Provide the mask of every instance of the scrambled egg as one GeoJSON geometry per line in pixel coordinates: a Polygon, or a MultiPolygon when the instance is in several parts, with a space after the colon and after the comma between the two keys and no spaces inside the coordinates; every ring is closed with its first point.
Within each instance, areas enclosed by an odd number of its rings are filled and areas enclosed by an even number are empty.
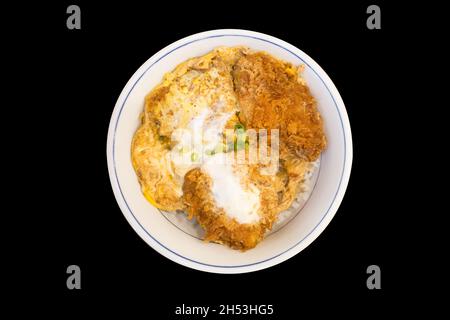
{"type": "Polygon", "coordinates": [[[220,47],[203,56],[187,60],[165,75],[161,83],[147,95],[141,119],[142,123],[135,134],[131,150],[132,162],[145,197],[153,205],[165,211],[186,211],[190,219],[195,217],[206,232],[205,240],[225,244],[233,248],[244,250],[254,247],[271,227],[278,213],[288,208],[301,188],[301,184],[311,162],[317,159],[326,144],[320,115],[305,83],[299,75],[299,68],[278,60],[265,53],[252,51],[242,47],[220,47]],[[248,129],[266,129],[268,133],[268,143],[273,145],[270,134],[273,129],[280,130],[279,157],[272,174],[267,174],[271,163],[236,163],[236,157],[240,156],[245,159],[251,152],[259,149],[258,144],[249,144],[248,129]]]}

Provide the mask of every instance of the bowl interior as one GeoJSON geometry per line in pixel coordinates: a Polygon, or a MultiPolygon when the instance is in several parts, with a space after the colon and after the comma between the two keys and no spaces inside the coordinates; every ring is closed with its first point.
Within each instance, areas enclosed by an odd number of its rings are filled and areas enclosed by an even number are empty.
{"type": "Polygon", "coordinates": [[[326,220],[332,219],[328,215],[334,215],[333,208],[343,180],[348,144],[345,133],[342,113],[336,101],[335,88],[330,88],[331,81],[323,79],[325,75],[311,59],[298,50],[293,51],[291,47],[280,41],[278,43],[256,36],[233,34],[225,35],[205,36],[180,43],[162,51],[143,65],[132,78],[119,99],[117,117],[111,122],[112,146],[112,178],[119,188],[116,197],[123,197],[119,201],[126,217],[144,239],[157,250],[167,256],[176,256],[178,262],[213,268],[231,268],[255,265],[274,259],[294,249],[297,253],[311,242],[310,235],[325,227],[320,225],[326,220]],[[321,158],[320,170],[314,190],[299,214],[280,230],[263,241],[255,248],[243,253],[220,245],[203,242],[181,231],[164,217],[159,211],[146,201],[141,192],[130,158],[130,147],[133,135],[139,124],[139,114],[143,111],[144,96],[160,82],[164,74],[186,59],[204,54],[219,46],[237,46],[243,45],[255,50],[263,50],[278,58],[288,61],[296,65],[305,64],[304,76],[313,95],[317,100],[319,110],[323,116],[328,145],[321,158]]]}

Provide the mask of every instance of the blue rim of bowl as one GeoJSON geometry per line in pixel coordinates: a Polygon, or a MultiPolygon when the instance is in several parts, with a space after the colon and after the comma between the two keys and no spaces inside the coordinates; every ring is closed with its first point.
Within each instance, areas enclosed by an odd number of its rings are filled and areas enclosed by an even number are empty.
{"type": "Polygon", "coordinates": [[[228,269],[249,267],[264,263],[274,259],[290,251],[299,245],[314,232],[328,214],[340,190],[346,165],[346,147],[346,137],[341,114],[334,97],[327,85],[314,68],[313,68],[299,56],[290,50],[275,42],[255,36],[240,34],[219,34],[204,37],[186,42],[171,50],[160,57],[154,62],[138,77],[129,90],[120,108],[119,113],[114,126],[114,130],[112,148],[112,155],[114,171],[114,176],[116,180],[119,191],[124,202],[128,210],[135,221],[146,234],[163,248],[173,254],[188,261],[204,266],[216,268],[223,268],[228,269]],[[205,263],[188,258],[167,247],[150,234],[142,225],[136,217],[127,202],[119,182],[117,174],[115,158],[115,141],[117,126],[124,106],[130,94],[136,85],[145,74],[156,64],[164,58],[179,49],[195,42],[201,41],[212,38],[217,38],[220,37],[239,37],[250,38],[261,41],[266,42],[281,48],[294,56],[311,69],[323,83],[331,97],[333,101],[339,116],[344,142],[344,160],[341,174],[338,186],[335,194],[326,212],[317,224],[308,234],[295,244],[289,248],[269,258],[253,263],[241,265],[217,265],[205,263]]]}

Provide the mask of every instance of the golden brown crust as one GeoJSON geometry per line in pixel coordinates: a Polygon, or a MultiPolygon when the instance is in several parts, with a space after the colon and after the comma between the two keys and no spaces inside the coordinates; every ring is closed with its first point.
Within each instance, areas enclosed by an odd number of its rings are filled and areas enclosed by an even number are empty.
{"type": "Polygon", "coordinates": [[[240,118],[248,128],[279,129],[281,142],[281,147],[286,147],[299,157],[308,161],[316,160],[326,145],[326,139],[324,134],[321,116],[317,110],[316,103],[307,86],[298,80],[298,71],[291,64],[280,61],[262,52],[245,54],[236,62],[233,73],[235,87],[241,109],[240,118]]]}
{"type": "Polygon", "coordinates": [[[263,238],[266,231],[270,229],[277,216],[269,209],[270,204],[263,202],[268,201],[271,193],[270,189],[262,192],[261,199],[264,209],[261,214],[261,218],[259,222],[250,224],[242,224],[227,216],[222,208],[218,208],[215,203],[211,194],[211,179],[198,168],[189,171],[185,176],[183,188],[183,198],[189,214],[189,219],[195,217],[198,222],[206,231],[205,241],[218,242],[229,246],[234,249],[245,250],[255,247],[263,238]]]}

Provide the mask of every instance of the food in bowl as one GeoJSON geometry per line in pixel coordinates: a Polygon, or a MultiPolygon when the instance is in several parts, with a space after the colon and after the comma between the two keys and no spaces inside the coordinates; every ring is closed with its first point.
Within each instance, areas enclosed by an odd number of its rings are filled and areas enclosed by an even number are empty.
{"type": "Polygon", "coordinates": [[[195,219],[205,231],[205,240],[223,244],[235,249],[246,250],[255,247],[271,229],[279,214],[290,207],[298,194],[302,192],[305,178],[315,168],[314,164],[326,146],[323,122],[315,100],[301,74],[304,66],[296,66],[278,59],[264,52],[254,51],[245,47],[220,47],[202,56],[187,60],[165,75],[161,83],[151,90],[146,97],[140,125],[133,138],[131,149],[132,162],[144,196],[154,206],[165,211],[184,211],[188,219],[195,219]]]}

